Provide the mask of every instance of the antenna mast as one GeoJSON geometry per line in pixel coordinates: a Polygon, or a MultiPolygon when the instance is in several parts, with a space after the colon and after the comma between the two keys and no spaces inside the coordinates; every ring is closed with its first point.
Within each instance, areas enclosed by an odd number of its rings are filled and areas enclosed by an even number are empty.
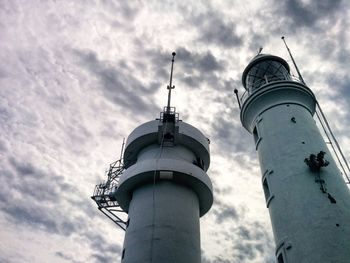
{"type": "Polygon", "coordinates": [[[175,52],[172,52],[172,58],[171,71],[169,85],[167,87],[168,91],[169,89],[168,94],[167,110],[168,114],[170,112],[170,108],[171,94],[171,90],[175,88],[175,86],[172,86],[172,80],[173,72],[174,58],[176,54],[175,52]]]}
{"type": "Polygon", "coordinates": [[[306,84],[303,78],[302,77],[302,76],[293,57],[289,48],[285,40],[285,38],[283,35],[281,38],[283,41],[292,60],[293,64],[296,69],[298,76],[302,83],[306,85],[306,84]]]}

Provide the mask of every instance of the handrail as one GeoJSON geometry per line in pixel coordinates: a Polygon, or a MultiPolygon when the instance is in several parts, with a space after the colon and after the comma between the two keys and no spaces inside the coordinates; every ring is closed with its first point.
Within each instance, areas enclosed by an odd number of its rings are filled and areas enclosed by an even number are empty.
{"type": "Polygon", "coordinates": [[[247,100],[249,96],[260,90],[269,84],[282,81],[289,81],[301,83],[303,84],[303,83],[298,77],[293,75],[289,75],[288,78],[282,79],[279,77],[274,76],[270,75],[266,75],[265,78],[266,79],[261,79],[257,81],[252,85],[253,89],[253,90],[250,89],[245,91],[242,95],[240,99],[241,105],[247,100]]]}
{"type": "Polygon", "coordinates": [[[350,168],[346,158],[344,155],[342,150],[329,124],[327,119],[324,114],[323,111],[318,102],[316,104],[317,108],[320,113],[319,115],[317,111],[316,110],[316,114],[320,124],[332,148],[334,154],[340,166],[345,183],[350,185],[350,177],[349,179],[350,168]]]}

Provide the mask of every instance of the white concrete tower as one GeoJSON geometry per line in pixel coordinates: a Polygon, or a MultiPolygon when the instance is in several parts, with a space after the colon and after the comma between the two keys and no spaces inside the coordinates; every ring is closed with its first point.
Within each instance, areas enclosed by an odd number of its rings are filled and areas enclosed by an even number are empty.
{"type": "MultiPolygon", "coordinates": [[[[145,123],[136,128],[129,136],[126,143],[124,155],[124,170],[120,177],[119,184],[114,195],[120,206],[128,215],[122,258],[122,263],[200,263],[201,259],[199,218],[209,210],[213,202],[213,197],[211,181],[206,173],[210,162],[209,141],[198,129],[178,119],[178,115],[173,107],[170,107],[170,100],[172,85],[172,73],[171,73],[169,89],[168,105],[161,114],[159,119],[145,123]]],[[[173,53],[173,63],[175,53],[173,53]]]]}
{"type": "Polygon", "coordinates": [[[350,263],[350,193],[334,160],[313,118],[315,112],[316,100],[312,91],[302,82],[292,77],[287,62],[279,57],[271,55],[258,54],[249,64],[243,72],[242,81],[246,91],[242,99],[240,119],[244,128],[253,135],[262,173],[262,184],[272,224],[276,247],[276,257],[278,263],[350,263]]]}

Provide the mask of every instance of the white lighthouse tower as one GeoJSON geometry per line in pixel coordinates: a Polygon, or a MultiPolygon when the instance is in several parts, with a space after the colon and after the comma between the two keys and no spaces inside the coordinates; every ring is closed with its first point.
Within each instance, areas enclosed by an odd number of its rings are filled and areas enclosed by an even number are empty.
{"type": "MultiPolygon", "coordinates": [[[[97,202],[101,211],[103,212],[103,202],[117,201],[119,207],[129,215],[125,225],[125,236],[122,257],[122,263],[201,263],[200,232],[199,218],[205,214],[210,209],[213,202],[212,184],[206,172],[210,164],[209,141],[198,129],[180,120],[175,108],[170,106],[172,83],[173,66],[175,53],[173,53],[168,99],[168,104],[161,113],[160,118],[140,125],[129,135],[125,147],[123,162],[123,172],[119,173],[120,177],[115,190],[108,191],[108,198],[103,197],[101,202],[100,196],[94,194],[93,199],[97,202]]],[[[114,220],[120,226],[122,221],[118,218],[114,220]]]]}
{"type": "Polygon", "coordinates": [[[240,101],[241,111],[240,117],[242,124],[247,131],[253,135],[262,173],[262,184],[272,224],[276,247],[276,257],[278,263],[350,263],[350,193],[334,160],[313,118],[317,102],[313,92],[301,81],[291,76],[289,66],[286,61],[279,57],[271,55],[259,54],[248,65],[243,72],[242,81],[246,92],[240,101]]]}

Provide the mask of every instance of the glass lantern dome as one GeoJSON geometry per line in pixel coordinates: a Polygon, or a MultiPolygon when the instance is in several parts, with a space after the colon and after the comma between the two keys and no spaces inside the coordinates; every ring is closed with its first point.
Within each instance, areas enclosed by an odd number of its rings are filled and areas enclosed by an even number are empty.
{"type": "Polygon", "coordinates": [[[289,64],[283,59],[279,57],[271,55],[265,54],[259,54],[251,61],[245,69],[242,76],[242,81],[243,85],[248,92],[248,94],[251,94],[257,90],[262,86],[269,83],[282,80],[291,80],[289,64]]]}

